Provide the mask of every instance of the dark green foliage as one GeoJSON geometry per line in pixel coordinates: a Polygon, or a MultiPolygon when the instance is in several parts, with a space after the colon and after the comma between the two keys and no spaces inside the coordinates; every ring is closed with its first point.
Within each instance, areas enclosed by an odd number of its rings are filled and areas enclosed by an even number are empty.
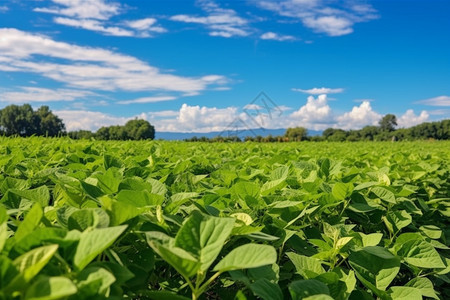
{"type": "Polygon", "coordinates": [[[286,136],[289,140],[290,141],[300,141],[304,140],[307,136],[307,129],[302,127],[297,127],[293,128],[288,128],[285,133],[285,138],[286,136]]]}
{"type": "Polygon", "coordinates": [[[29,104],[25,104],[21,106],[10,105],[0,110],[0,127],[2,132],[7,136],[17,135],[22,136],[41,135],[54,137],[63,134],[65,131],[65,126],[62,120],[51,112],[48,106],[42,106],[37,110],[35,112],[29,104]]]}
{"type": "Polygon", "coordinates": [[[94,136],[98,139],[103,140],[139,140],[154,139],[155,133],[154,127],[148,121],[139,119],[129,120],[123,127],[118,125],[106,127],[102,127],[96,132],[94,136]]]}
{"type": "Polygon", "coordinates": [[[397,126],[397,119],[395,115],[391,114],[387,114],[379,121],[380,129],[383,131],[394,131],[396,126],[397,126]]]}

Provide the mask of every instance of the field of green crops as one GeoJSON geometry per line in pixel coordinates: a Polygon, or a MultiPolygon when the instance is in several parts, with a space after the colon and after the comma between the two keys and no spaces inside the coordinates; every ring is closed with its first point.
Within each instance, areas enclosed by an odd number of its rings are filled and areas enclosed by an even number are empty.
{"type": "Polygon", "coordinates": [[[0,299],[262,299],[266,300],[299,299],[377,299],[410,300],[430,298],[450,300],[450,226],[450,142],[375,143],[293,143],[271,144],[243,143],[125,142],[73,141],[68,139],[22,138],[0,138],[0,299]]]}

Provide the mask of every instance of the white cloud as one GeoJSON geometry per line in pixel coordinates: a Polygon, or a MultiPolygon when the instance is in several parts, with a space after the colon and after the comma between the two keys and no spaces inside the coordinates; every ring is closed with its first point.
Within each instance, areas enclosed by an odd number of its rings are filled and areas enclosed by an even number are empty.
{"type": "Polygon", "coordinates": [[[132,31],[128,30],[114,26],[112,27],[105,27],[102,22],[97,20],[87,19],[74,19],[59,17],[54,18],[55,23],[83,29],[104,33],[108,35],[132,37],[136,34],[132,31]]]}
{"type": "Polygon", "coordinates": [[[353,32],[353,27],[352,29],[353,22],[345,17],[327,16],[320,17],[309,17],[303,19],[304,25],[313,29],[318,32],[324,32],[331,36],[339,36],[348,34],[353,32]]]}
{"type": "Polygon", "coordinates": [[[67,89],[52,89],[33,87],[22,87],[20,92],[6,92],[0,93],[0,101],[11,103],[18,103],[41,102],[66,101],[73,101],[77,99],[81,99],[85,97],[95,95],[94,93],[87,91],[67,89]]]}
{"type": "Polygon", "coordinates": [[[321,94],[316,99],[312,96],[307,97],[307,103],[296,111],[292,112],[290,117],[294,124],[298,124],[294,126],[301,126],[316,130],[324,129],[331,126],[330,125],[334,121],[331,109],[327,102],[327,95],[321,94]]]}
{"type": "Polygon", "coordinates": [[[401,116],[397,119],[397,121],[398,127],[402,128],[406,128],[414,126],[422,123],[428,121],[429,115],[427,111],[422,111],[419,115],[415,115],[413,110],[409,109],[401,116]]]}
{"type": "Polygon", "coordinates": [[[378,18],[376,11],[373,7],[367,4],[352,1],[352,5],[344,1],[342,5],[335,1],[321,0],[284,0],[280,1],[256,1],[257,5],[264,9],[272,11],[282,16],[296,19],[302,22],[304,26],[310,28],[314,31],[320,33],[324,33],[330,36],[339,36],[352,33],[354,24],[367,21],[378,18]]]}
{"type": "Polygon", "coordinates": [[[10,9],[8,7],[4,5],[5,6],[0,6],[0,13],[3,13],[8,11],[10,9]]]}
{"type": "MultiPolygon", "coordinates": [[[[62,110],[54,112],[63,119],[68,130],[85,129],[95,131],[102,126],[119,125],[125,124],[129,120],[136,118],[145,119],[155,126],[156,131],[165,132],[215,132],[253,129],[263,127],[269,129],[274,129],[301,126],[313,130],[323,130],[327,128],[358,129],[368,125],[377,125],[382,115],[374,111],[369,102],[365,101],[358,106],[354,106],[351,111],[337,115],[328,104],[326,95],[320,95],[316,98],[309,96],[306,104],[290,114],[269,114],[263,110],[257,115],[251,115],[235,107],[226,107],[222,108],[183,104],[178,110],[169,110],[144,112],[130,117],[119,117],[99,112],[94,112],[86,110],[62,110]]],[[[397,119],[399,127],[410,127],[428,121],[429,113],[423,110],[418,116],[410,109],[397,119]]]]}
{"type": "Polygon", "coordinates": [[[370,125],[377,125],[382,116],[378,113],[372,110],[371,103],[367,101],[363,101],[359,106],[354,106],[350,112],[347,112],[342,115],[337,117],[337,123],[335,127],[346,130],[351,129],[359,129],[365,126],[370,125]]]}
{"type": "Polygon", "coordinates": [[[287,35],[282,35],[272,32],[266,32],[260,36],[261,39],[266,40],[286,41],[292,41],[297,39],[293,36],[287,35]]]}
{"type": "Polygon", "coordinates": [[[113,16],[118,15],[122,8],[120,4],[116,2],[107,2],[103,0],[52,0],[55,5],[51,7],[37,8],[33,11],[39,12],[48,13],[67,16],[70,17],[82,19],[90,19],[107,20],[113,16]]]}
{"type": "Polygon", "coordinates": [[[135,104],[140,103],[138,104],[145,103],[153,103],[158,102],[169,101],[177,99],[176,97],[172,96],[155,96],[153,97],[144,97],[136,99],[131,100],[119,101],[116,103],[121,104],[135,104]]]}
{"type": "Polygon", "coordinates": [[[187,131],[196,131],[198,130],[202,132],[215,131],[221,130],[226,126],[233,121],[235,117],[238,109],[234,107],[220,108],[213,107],[211,108],[203,106],[204,107],[196,106],[190,106],[186,104],[183,104],[180,109],[177,119],[178,124],[182,130],[187,131]]]}
{"type": "Polygon", "coordinates": [[[160,26],[156,25],[157,21],[157,19],[153,18],[146,18],[137,20],[129,21],[125,21],[126,26],[142,32],[152,32],[163,33],[168,31],[164,28],[160,26]]]}
{"type": "Polygon", "coordinates": [[[96,112],[83,110],[55,110],[54,113],[63,120],[66,126],[66,131],[82,130],[86,130],[95,131],[104,126],[119,125],[123,125],[129,120],[134,118],[118,117],[114,116],[100,112],[96,112]]]}
{"type": "Polygon", "coordinates": [[[108,20],[112,17],[118,15],[126,9],[119,3],[113,2],[107,2],[104,0],[52,0],[55,5],[51,7],[38,8],[34,9],[35,12],[48,13],[62,16],[64,17],[56,17],[52,20],[57,24],[98,32],[107,35],[127,37],[152,37],[151,33],[162,33],[168,31],[161,26],[156,25],[157,21],[155,18],[148,18],[137,20],[124,21],[121,23],[114,24],[108,20]],[[123,29],[123,26],[128,27],[123,29]]]}
{"type": "Polygon", "coordinates": [[[165,111],[161,111],[151,112],[147,113],[149,119],[161,117],[175,117],[179,115],[179,111],[175,110],[163,110],[165,111]]]}
{"type": "Polygon", "coordinates": [[[53,40],[47,37],[33,34],[13,29],[0,29],[0,70],[25,72],[39,74],[43,76],[66,84],[70,86],[86,89],[107,90],[142,91],[153,91],[160,90],[184,93],[197,93],[204,90],[211,85],[222,85],[228,81],[225,77],[217,75],[209,75],[198,78],[186,77],[163,73],[157,68],[149,65],[145,62],[134,57],[99,48],[84,47],[53,40]]]}
{"type": "Polygon", "coordinates": [[[300,92],[313,95],[328,94],[332,94],[345,92],[343,88],[334,88],[336,89],[321,87],[323,88],[318,88],[306,89],[308,90],[303,89],[293,88],[292,91],[300,92]]]}
{"type": "Polygon", "coordinates": [[[244,109],[247,110],[259,110],[263,109],[263,107],[259,105],[255,104],[248,104],[244,106],[244,109]]]}
{"type": "Polygon", "coordinates": [[[195,23],[204,25],[210,30],[209,35],[214,36],[219,36],[227,38],[235,36],[248,36],[250,33],[248,26],[248,20],[241,17],[232,9],[224,9],[218,6],[215,2],[206,0],[207,1],[197,1],[202,9],[208,15],[204,16],[195,16],[183,14],[171,16],[169,20],[187,23],[195,23]]]}
{"type": "Polygon", "coordinates": [[[442,95],[444,96],[440,96],[423,100],[415,102],[418,103],[433,106],[450,106],[450,96],[448,96],[442,95]]]}

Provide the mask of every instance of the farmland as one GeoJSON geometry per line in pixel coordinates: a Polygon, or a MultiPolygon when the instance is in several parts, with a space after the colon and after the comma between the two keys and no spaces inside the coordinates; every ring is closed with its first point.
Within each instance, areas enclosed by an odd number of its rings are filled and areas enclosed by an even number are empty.
{"type": "Polygon", "coordinates": [[[250,143],[196,143],[149,141],[78,141],[32,137],[28,138],[0,138],[0,299],[242,299],[450,299],[449,217],[450,213],[450,142],[292,143],[272,144],[250,143]]]}

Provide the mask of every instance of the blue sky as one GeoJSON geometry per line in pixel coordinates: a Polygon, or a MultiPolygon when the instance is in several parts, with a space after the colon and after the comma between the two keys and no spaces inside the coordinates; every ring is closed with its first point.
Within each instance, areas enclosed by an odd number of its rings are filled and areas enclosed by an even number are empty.
{"type": "Polygon", "coordinates": [[[46,104],[65,121],[68,130],[86,129],[95,130],[102,126],[121,124],[135,117],[149,120],[158,131],[197,132],[220,131],[236,123],[249,127],[283,128],[301,126],[313,130],[322,130],[330,127],[352,129],[376,124],[384,114],[395,113],[400,127],[408,127],[422,122],[450,118],[450,1],[391,1],[283,0],[199,1],[151,0],[147,1],[69,0],[34,1],[0,0],[0,108],[12,104],[31,103],[35,108],[46,104]],[[254,99],[263,91],[265,97],[254,99]]]}

